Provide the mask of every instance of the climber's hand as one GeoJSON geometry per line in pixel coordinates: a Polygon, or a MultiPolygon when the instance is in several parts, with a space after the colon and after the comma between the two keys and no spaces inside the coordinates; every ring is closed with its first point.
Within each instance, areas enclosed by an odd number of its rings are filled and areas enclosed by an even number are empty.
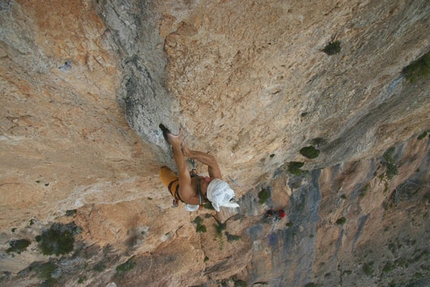
{"type": "Polygon", "coordinates": [[[177,146],[181,147],[183,140],[183,131],[181,128],[178,135],[173,135],[172,133],[168,133],[167,137],[169,142],[172,146],[177,146]]]}

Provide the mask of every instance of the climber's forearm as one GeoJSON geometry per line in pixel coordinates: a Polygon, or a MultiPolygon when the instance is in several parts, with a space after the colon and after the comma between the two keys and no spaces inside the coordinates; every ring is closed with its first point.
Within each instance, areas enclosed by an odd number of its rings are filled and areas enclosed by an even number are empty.
{"type": "Polygon", "coordinates": [[[188,170],[186,164],[185,158],[183,152],[180,147],[181,146],[173,146],[172,145],[173,149],[174,160],[177,166],[178,170],[179,182],[180,186],[183,186],[191,184],[191,178],[188,170]]]}
{"type": "Polygon", "coordinates": [[[184,155],[188,157],[199,161],[208,166],[208,172],[211,177],[222,179],[222,175],[221,174],[220,169],[214,156],[211,155],[200,151],[196,151],[190,150],[185,146],[184,153],[184,155]]]}

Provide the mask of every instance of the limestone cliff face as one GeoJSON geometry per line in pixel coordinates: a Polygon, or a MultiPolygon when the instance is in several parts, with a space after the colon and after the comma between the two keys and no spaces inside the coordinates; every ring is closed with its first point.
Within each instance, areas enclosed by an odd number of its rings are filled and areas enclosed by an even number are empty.
{"type": "Polygon", "coordinates": [[[0,160],[0,282],[4,286],[209,286],[423,286],[430,284],[429,163],[430,100],[428,70],[430,7],[427,1],[240,1],[135,1],[118,0],[22,1],[8,0],[0,2],[1,135],[0,160]],[[171,153],[158,127],[162,122],[176,132],[182,125],[189,147],[216,155],[226,180],[235,188],[241,210],[216,212],[207,208],[190,214],[182,208],[172,208],[170,195],[158,180],[158,167],[166,164],[174,168],[171,153]],[[51,231],[74,237],[73,252],[49,256],[43,246],[51,231]],[[262,216],[267,209],[286,209],[287,217],[277,222],[262,216]],[[421,63],[421,77],[411,79],[404,68],[413,63],[421,63]],[[314,159],[303,156],[299,151],[309,145],[320,152],[314,159]],[[265,203],[258,196],[262,190],[271,194],[265,203]]]}

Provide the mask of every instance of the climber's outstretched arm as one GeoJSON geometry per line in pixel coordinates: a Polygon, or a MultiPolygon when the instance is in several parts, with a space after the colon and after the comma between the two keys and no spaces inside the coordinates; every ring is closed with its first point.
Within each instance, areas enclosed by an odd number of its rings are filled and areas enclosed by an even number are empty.
{"type": "Polygon", "coordinates": [[[182,150],[184,155],[189,158],[195,159],[203,163],[204,164],[208,165],[208,172],[210,177],[222,179],[222,175],[220,169],[214,156],[211,155],[200,151],[194,151],[189,149],[187,145],[184,142],[182,145],[182,150]]]}

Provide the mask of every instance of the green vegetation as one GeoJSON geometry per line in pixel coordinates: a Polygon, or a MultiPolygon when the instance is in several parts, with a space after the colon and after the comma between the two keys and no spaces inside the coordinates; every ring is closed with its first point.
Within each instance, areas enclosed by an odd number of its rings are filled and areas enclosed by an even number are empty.
{"type": "Polygon", "coordinates": [[[7,253],[14,252],[19,254],[27,249],[27,247],[32,243],[28,240],[24,239],[19,239],[21,240],[15,240],[9,241],[10,249],[9,247],[6,251],[7,253]]]}
{"type": "Polygon", "coordinates": [[[205,204],[204,203],[203,207],[210,210],[215,210],[211,203],[210,202],[205,204]]]}
{"type": "Polygon", "coordinates": [[[391,147],[384,153],[383,157],[385,161],[386,171],[386,173],[385,173],[388,179],[391,180],[394,176],[398,174],[398,173],[397,167],[394,162],[393,156],[395,149],[394,147],[391,147]]]}
{"type": "Polygon", "coordinates": [[[336,222],[336,224],[341,225],[345,224],[346,222],[346,218],[344,217],[339,218],[336,222]]]}
{"type": "Polygon", "coordinates": [[[132,270],[133,269],[134,269],[136,263],[133,260],[134,256],[130,258],[126,261],[126,262],[116,267],[116,271],[119,272],[127,272],[132,270]]]}
{"type": "Polygon", "coordinates": [[[346,195],[344,194],[343,194],[339,197],[342,197],[340,198],[345,200],[346,199],[346,195]]]}
{"type": "Polygon", "coordinates": [[[404,68],[403,67],[402,73],[408,82],[412,84],[420,80],[428,78],[430,74],[430,52],[428,52],[421,57],[404,68]]]}
{"type": "Polygon", "coordinates": [[[383,155],[384,160],[387,162],[393,163],[394,162],[393,155],[395,151],[395,149],[396,148],[392,147],[388,149],[387,149],[383,155]]]}
{"type": "Polygon", "coordinates": [[[234,280],[234,287],[247,287],[247,283],[245,281],[241,280],[234,280]]]}
{"type": "Polygon", "coordinates": [[[270,198],[271,194],[270,190],[266,189],[262,189],[258,194],[259,202],[261,204],[263,204],[270,198]]]}
{"type": "Polygon", "coordinates": [[[408,264],[406,259],[402,258],[399,258],[395,260],[394,264],[395,266],[404,267],[408,268],[408,264]]]}
{"type": "Polygon", "coordinates": [[[320,152],[320,151],[315,148],[312,146],[307,146],[309,147],[304,147],[300,150],[300,154],[301,154],[309,159],[313,159],[318,157],[320,152]]]}
{"type": "Polygon", "coordinates": [[[106,265],[102,262],[100,262],[96,264],[93,268],[94,271],[98,272],[102,272],[106,269],[106,265]]]}
{"type": "Polygon", "coordinates": [[[417,137],[418,140],[421,140],[425,138],[426,136],[427,138],[428,132],[426,131],[424,132],[417,137]]]}
{"type": "Polygon", "coordinates": [[[359,195],[361,198],[365,196],[369,190],[370,188],[370,183],[367,183],[363,188],[361,191],[360,195],[359,195]]]}
{"type": "Polygon", "coordinates": [[[294,223],[293,222],[290,222],[286,223],[287,228],[288,227],[290,227],[294,226],[294,223]]]}
{"type": "Polygon", "coordinates": [[[223,232],[226,228],[226,224],[221,224],[223,223],[218,222],[218,224],[214,224],[213,226],[215,227],[216,233],[216,238],[214,239],[215,241],[217,237],[218,239],[219,237],[220,241],[219,250],[223,250],[224,243],[223,238],[223,232]]]}
{"type": "Polygon", "coordinates": [[[196,232],[201,233],[207,232],[207,229],[205,225],[198,225],[196,228],[196,232]]]}
{"type": "Polygon", "coordinates": [[[294,175],[295,175],[299,176],[303,171],[299,168],[303,167],[304,163],[302,162],[290,162],[288,165],[288,172],[294,175]]]}
{"type": "Polygon", "coordinates": [[[75,210],[67,210],[65,214],[65,216],[69,217],[74,216],[77,212],[76,208],[75,210]]]}
{"type": "Polygon", "coordinates": [[[192,223],[196,223],[198,225],[203,223],[203,219],[199,216],[197,216],[192,222],[192,223]]]}
{"type": "Polygon", "coordinates": [[[196,232],[200,233],[205,232],[207,231],[206,226],[201,223],[203,223],[203,219],[199,216],[197,216],[192,222],[196,224],[196,232]]]}
{"type": "Polygon", "coordinates": [[[364,264],[362,269],[365,275],[370,276],[372,275],[374,270],[373,267],[373,262],[374,261],[370,262],[364,264]]]}
{"type": "Polygon", "coordinates": [[[214,224],[213,226],[215,227],[216,231],[216,233],[217,237],[221,237],[222,236],[222,232],[226,229],[226,224],[222,224],[220,223],[218,224],[214,224]]]}
{"type": "Polygon", "coordinates": [[[308,283],[304,286],[307,287],[318,287],[319,285],[312,282],[308,283]]]}
{"type": "Polygon", "coordinates": [[[237,241],[241,239],[241,237],[236,235],[229,234],[227,231],[225,234],[227,238],[227,241],[230,242],[237,241]]]}
{"type": "Polygon", "coordinates": [[[54,223],[50,229],[43,231],[41,237],[35,240],[39,239],[39,245],[44,255],[50,255],[54,254],[57,256],[69,253],[73,251],[74,245],[74,237],[73,230],[77,227],[74,223],[66,225],[57,223],[54,223]]]}
{"type": "Polygon", "coordinates": [[[390,252],[394,254],[396,251],[396,245],[394,243],[390,243],[388,246],[388,248],[390,251],[390,252]]]}
{"type": "Polygon", "coordinates": [[[382,270],[385,273],[387,273],[393,270],[395,266],[394,265],[392,262],[388,261],[384,266],[382,270]]]}
{"type": "Polygon", "coordinates": [[[340,52],[341,50],[341,42],[339,41],[335,41],[333,42],[329,42],[329,44],[325,46],[323,50],[322,51],[328,55],[334,55],[340,52]]]}
{"type": "Polygon", "coordinates": [[[51,262],[41,263],[43,264],[37,263],[32,269],[36,271],[37,277],[45,281],[39,286],[54,286],[57,284],[57,280],[54,278],[52,278],[52,274],[57,268],[55,264],[51,262]]]}
{"type": "Polygon", "coordinates": [[[390,163],[386,163],[387,171],[386,169],[386,174],[388,178],[389,179],[391,180],[394,176],[398,174],[398,170],[395,164],[390,163]]]}

